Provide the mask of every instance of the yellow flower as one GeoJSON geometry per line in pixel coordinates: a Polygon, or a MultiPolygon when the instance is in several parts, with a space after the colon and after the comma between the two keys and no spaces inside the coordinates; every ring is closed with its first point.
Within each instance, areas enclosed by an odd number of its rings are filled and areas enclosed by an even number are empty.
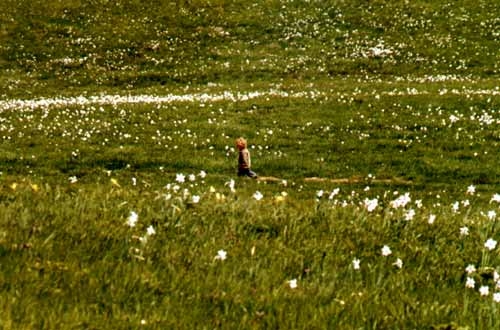
{"type": "Polygon", "coordinates": [[[111,184],[115,185],[113,186],[121,187],[117,180],[115,178],[111,178],[110,180],[111,184]]]}

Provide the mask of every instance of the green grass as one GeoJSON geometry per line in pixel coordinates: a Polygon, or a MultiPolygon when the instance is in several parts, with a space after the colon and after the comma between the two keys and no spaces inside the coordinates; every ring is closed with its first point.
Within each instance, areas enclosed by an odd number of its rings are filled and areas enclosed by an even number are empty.
{"type": "Polygon", "coordinates": [[[497,249],[484,246],[489,239],[497,240],[500,189],[498,51],[498,5],[496,1],[390,1],[176,1],[4,1],[0,21],[0,329],[268,329],[498,329],[500,259],[497,249]],[[253,180],[236,177],[235,139],[240,136],[248,138],[254,172],[274,180],[253,180]],[[128,225],[133,212],[139,217],[135,226],[128,225]],[[393,251],[389,256],[381,254],[385,245],[393,251]],[[124,101],[125,96],[136,96],[139,102],[124,101]],[[477,269],[467,274],[469,264],[477,269]]]}

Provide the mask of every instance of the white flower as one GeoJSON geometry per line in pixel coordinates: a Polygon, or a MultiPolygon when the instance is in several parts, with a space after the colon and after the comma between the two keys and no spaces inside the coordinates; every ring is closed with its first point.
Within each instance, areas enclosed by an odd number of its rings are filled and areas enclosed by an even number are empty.
{"type": "Polygon", "coordinates": [[[231,192],[235,192],[235,183],[234,179],[231,179],[230,181],[225,184],[228,185],[231,191],[231,192]]]}
{"type": "Polygon", "coordinates": [[[201,170],[199,174],[200,178],[204,179],[206,176],[206,172],[203,170],[201,170]]]}
{"type": "Polygon", "coordinates": [[[263,197],[262,193],[260,191],[256,191],[253,196],[253,198],[257,200],[258,201],[262,199],[263,197]]]}
{"type": "Polygon", "coordinates": [[[491,238],[489,238],[485,243],[484,245],[487,249],[491,251],[491,250],[495,249],[496,245],[497,245],[497,241],[491,238]]]}
{"type": "Polygon", "coordinates": [[[76,176],[70,176],[72,177],[68,177],[70,178],[68,179],[71,184],[73,184],[77,182],[78,180],[76,176]]]}
{"type": "Polygon", "coordinates": [[[459,208],[459,203],[457,200],[454,204],[453,202],[452,209],[455,213],[458,212],[459,208]]]}
{"type": "Polygon", "coordinates": [[[469,264],[466,268],[466,270],[465,268],[466,273],[470,274],[475,272],[476,271],[476,267],[472,264],[469,264]]]}
{"type": "Polygon", "coordinates": [[[401,259],[400,258],[396,258],[398,259],[393,263],[394,267],[395,265],[396,267],[401,269],[403,265],[403,263],[401,259]]]}
{"type": "Polygon", "coordinates": [[[405,220],[407,221],[411,221],[414,218],[415,214],[415,213],[414,209],[410,209],[406,212],[405,216],[405,220]]]}
{"type": "Polygon", "coordinates": [[[335,197],[338,193],[339,195],[340,188],[336,188],[330,193],[329,198],[330,200],[334,198],[334,195],[335,197]]]}
{"type": "Polygon", "coordinates": [[[352,262],[353,266],[354,271],[355,270],[359,270],[360,268],[360,260],[356,258],[355,259],[354,258],[352,262]]]}
{"type": "Polygon", "coordinates": [[[454,123],[458,121],[459,119],[458,117],[452,114],[453,115],[450,115],[449,119],[451,123],[454,123]]]}
{"type": "Polygon", "coordinates": [[[324,192],[323,190],[320,190],[316,192],[316,196],[319,198],[321,198],[323,196],[324,192]]]}
{"type": "Polygon", "coordinates": [[[435,222],[436,216],[435,214],[430,214],[428,219],[428,223],[431,224],[433,224],[435,222]]]}
{"type": "Polygon", "coordinates": [[[469,230],[468,227],[464,226],[460,228],[460,235],[462,236],[466,236],[469,234],[469,230]]]}
{"type": "Polygon", "coordinates": [[[222,261],[226,259],[227,257],[227,252],[223,250],[219,250],[217,253],[217,255],[215,257],[216,260],[222,260],[222,261]]]}
{"type": "Polygon", "coordinates": [[[491,202],[495,202],[500,203],[500,194],[497,193],[493,195],[491,200],[489,201],[491,202]]]}
{"type": "Polygon", "coordinates": [[[389,246],[388,245],[384,245],[381,250],[382,255],[384,256],[388,256],[392,254],[392,252],[389,246]]]}
{"type": "Polygon", "coordinates": [[[193,181],[192,182],[196,180],[196,176],[194,174],[190,174],[188,177],[189,181],[193,181]]]}
{"type": "Polygon", "coordinates": [[[496,212],[494,210],[490,210],[489,212],[488,210],[487,216],[489,220],[494,220],[496,217],[496,212]]]}
{"type": "Polygon", "coordinates": [[[192,202],[196,204],[197,203],[200,201],[200,196],[196,195],[193,195],[192,198],[192,202]]]}
{"type": "Polygon", "coordinates": [[[297,288],[298,284],[297,286],[297,279],[291,279],[293,280],[289,280],[288,283],[291,289],[293,289],[297,288]]]}
{"type": "Polygon", "coordinates": [[[151,224],[147,229],[147,235],[149,235],[150,236],[155,234],[156,232],[153,226],[151,224]]]}
{"type": "Polygon", "coordinates": [[[493,294],[493,300],[498,303],[500,303],[500,292],[497,292],[493,294]]]}
{"type": "Polygon", "coordinates": [[[489,287],[487,286],[481,286],[479,289],[480,294],[481,296],[485,296],[489,295],[489,287]]]}
{"type": "Polygon", "coordinates": [[[177,173],[179,174],[176,174],[176,181],[179,183],[184,183],[185,181],[185,175],[181,173],[177,173]]]}
{"type": "Polygon", "coordinates": [[[373,199],[369,200],[371,199],[366,198],[364,201],[364,205],[368,212],[371,212],[375,210],[378,205],[378,200],[377,198],[373,199]]]}
{"type": "Polygon", "coordinates": [[[469,277],[467,277],[465,286],[467,287],[465,288],[474,288],[475,286],[475,280],[473,278],[469,277]]]}
{"type": "Polygon", "coordinates": [[[390,202],[390,206],[393,208],[398,208],[405,207],[411,200],[410,195],[409,193],[405,193],[405,194],[390,202]]]}
{"type": "Polygon", "coordinates": [[[138,220],[138,214],[136,212],[132,211],[131,211],[126,224],[131,227],[135,227],[136,223],[138,220]]]}
{"type": "Polygon", "coordinates": [[[471,186],[468,186],[467,190],[467,194],[473,195],[475,193],[476,189],[477,188],[473,185],[469,185],[471,186]]]}

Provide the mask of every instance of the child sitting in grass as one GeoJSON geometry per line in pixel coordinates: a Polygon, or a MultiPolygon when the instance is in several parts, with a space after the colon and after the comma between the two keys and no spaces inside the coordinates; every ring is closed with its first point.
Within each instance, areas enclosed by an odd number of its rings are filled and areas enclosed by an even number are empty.
{"type": "Polygon", "coordinates": [[[247,141],[243,138],[241,137],[236,140],[236,145],[239,150],[238,163],[238,176],[247,176],[253,178],[257,178],[257,174],[251,170],[251,162],[249,150],[247,148],[247,141]]]}

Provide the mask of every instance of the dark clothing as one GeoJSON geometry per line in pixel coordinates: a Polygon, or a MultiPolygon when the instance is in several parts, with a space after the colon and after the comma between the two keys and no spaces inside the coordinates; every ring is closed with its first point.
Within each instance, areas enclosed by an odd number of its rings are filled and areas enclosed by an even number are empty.
{"type": "Polygon", "coordinates": [[[247,176],[253,178],[257,178],[257,174],[249,169],[239,169],[238,172],[238,176],[247,176]]]}

